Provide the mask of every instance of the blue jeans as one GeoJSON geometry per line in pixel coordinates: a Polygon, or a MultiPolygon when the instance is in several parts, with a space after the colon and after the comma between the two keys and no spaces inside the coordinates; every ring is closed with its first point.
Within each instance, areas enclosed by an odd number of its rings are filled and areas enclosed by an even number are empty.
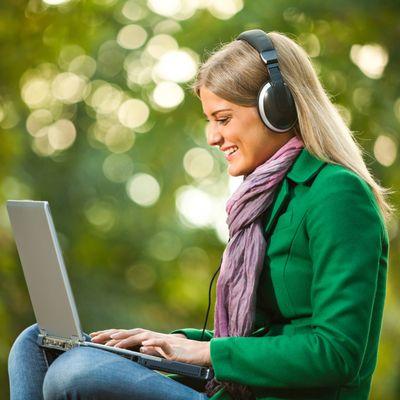
{"type": "Polygon", "coordinates": [[[9,356],[8,365],[10,384],[10,400],[35,400],[39,399],[52,400],[81,400],[85,399],[112,400],[207,400],[207,395],[157,372],[146,368],[121,356],[103,350],[92,348],[78,347],[66,352],[45,351],[37,344],[38,328],[36,324],[27,328],[18,336],[11,349],[9,356]]]}

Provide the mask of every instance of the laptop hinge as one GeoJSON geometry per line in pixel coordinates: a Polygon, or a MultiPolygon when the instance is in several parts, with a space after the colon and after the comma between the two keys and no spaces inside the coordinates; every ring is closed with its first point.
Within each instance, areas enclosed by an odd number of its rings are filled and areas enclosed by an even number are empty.
{"type": "Polygon", "coordinates": [[[42,333],[42,329],[38,337],[37,343],[42,347],[55,349],[63,351],[66,351],[78,346],[81,341],[80,339],[76,337],[66,338],[51,336],[46,333],[42,333]]]}

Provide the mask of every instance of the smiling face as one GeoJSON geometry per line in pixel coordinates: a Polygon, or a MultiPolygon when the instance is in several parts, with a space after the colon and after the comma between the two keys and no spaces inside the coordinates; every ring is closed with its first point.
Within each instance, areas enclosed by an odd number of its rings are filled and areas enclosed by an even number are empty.
{"type": "Polygon", "coordinates": [[[204,113],[209,122],[207,129],[207,143],[212,146],[217,146],[224,152],[228,165],[228,173],[232,176],[248,175],[257,167],[266,161],[281,147],[296,135],[291,131],[282,134],[278,134],[271,131],[263,124],[258,114],[256,107],[246,107],[237,105],[221,98],[213,93],[207,87],[203,86],[200,89],[200,97],[204,113]]]}

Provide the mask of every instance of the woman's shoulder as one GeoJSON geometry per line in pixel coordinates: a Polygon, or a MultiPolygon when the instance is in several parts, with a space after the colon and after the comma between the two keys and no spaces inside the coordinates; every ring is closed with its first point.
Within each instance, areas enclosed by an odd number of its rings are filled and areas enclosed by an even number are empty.
{"type": "Polygon", "coordinates": [[[372,189],[366,181],[359,175],[357,173],[342,165],[333,163],[327,163],[321,170],[313,182],[311,189],[313,195],[317,196],[336,195],[340,196],[347,195],[356,194],[365,196],[374,201],[374,195],[372,189]]]}
{"type": "Polygon", "coordinates": [[[360,176],[357,173],[342,165],[331,163],[327,163],[321,170],[314,181],[310,189],[309,206],[309,210],[314,210],[320,214],[330,213],[337,216],[338,221],[342,220],[343,215],[347,215],[349,219],[354,221],[357,215],[365,215],[366,213],[371,217],[370,221],[374,220],[377,227],[379,226],[381,230],[385,230],[385,224],[373,191],[369,184],[360,176]]]}

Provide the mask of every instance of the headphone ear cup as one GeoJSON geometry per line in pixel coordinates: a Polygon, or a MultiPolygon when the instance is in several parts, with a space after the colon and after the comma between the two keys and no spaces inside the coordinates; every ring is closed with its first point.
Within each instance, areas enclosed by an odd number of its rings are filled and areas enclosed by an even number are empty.
{"type": "Polygon", "coordinates": [[[258,94],[258,110],[261,118],[265,125],[274,132],[281,133],[289,131],[295,124],[297,120],[297,113],[295,103],[289,89],[285,83],[281,82],[268,82],[262,86],[258,94]]]}

